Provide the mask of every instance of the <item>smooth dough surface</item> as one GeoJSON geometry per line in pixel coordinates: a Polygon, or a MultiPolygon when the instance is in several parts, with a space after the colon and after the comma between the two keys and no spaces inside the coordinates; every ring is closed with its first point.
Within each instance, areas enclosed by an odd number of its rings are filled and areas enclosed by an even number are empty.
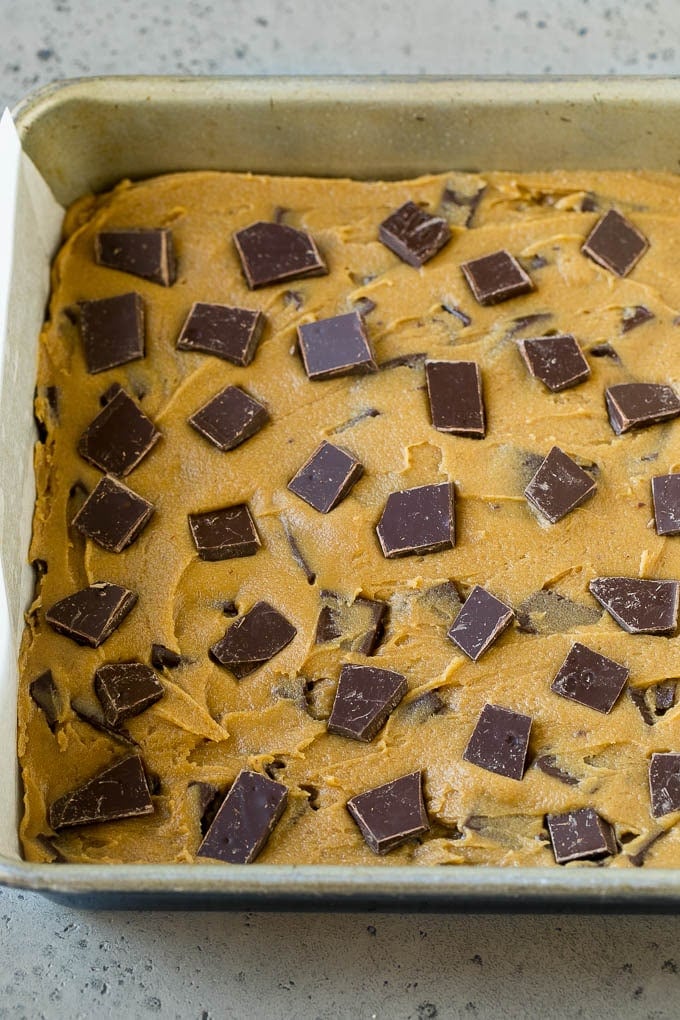
{"type": "Polygon", "coordinates": [[[660,538],[653,529],[650,478],[680,469],[680,420],[615,437],[605,413],[604,388],[628,380],[680,384],[680,182],[673,174],[558,172],[547,174],[449,174],[390,184],[207,173],[173,174],[83,199],[67,214],[64,245],[55,261],[49,317],[40,344],[36,409],[47,436],[36,448],[37,501],[30,558],[47,564],[29,613],[21,654],[19,751],[26,797],[21,835],[27,859],[96,862],[192,862],[201,839],[198,782],[225,790],[242,767],[265,770],[289,787],[289,804],[258,862],[287,863],[554,865],[543,816],[591,805],[614,825],[622,850],[605,865],[624,868],[646,847],[645,865],[680,866],[678,814],[651,818],[647,773],[651,752],[680,750],[679,706],[647,725],[626,689],[609,716],[554,695],[549,685],[575,639],[629,667],[630,687],[643,689],[680,674],[679,639],[625,634],[588,593],[588,581],[603,574],[680,579],[680,538],[660,538]],[[181,667],[162,671],[165,697],[126,725],[159,785],[153,816],[52,832],[46,819],[49,804],[125,753],[125,748],[78,717],[69,706],[74,697],[94,703],[93,674],[103,662],[150,658],[151,643],[162,643],[183,655],[181,667]],[[431,426],[422,362],[324,382],[308,381],[296,345],[296,325],[353,310],[363,297],[376,303],[364,320],[380,365],[410,353],[481,364],[488,431],[483,441],[444,435],[431,426]],[[142,537],[121,554],[108,553],[83,538],[69,523],[101,474],[77,454],[77,439],[100,409],[100,396],[114,381],[124,385],[162,432],[162,439],[125,482],[156,506],[142,537]],[[457,538],[454,550],[388,561],[381,553],[374,529],[389,492],[450,479],[456,486],[457,538]],[[329,275],[248,291],[232,242],[234,230],[276,216],[313,234],[329,266],[329,275]],[[87,375],[78,329],[69,310],[79,301],[132,291],[142,294],[147,314],[146,358],[94,376],[87,375]],[[347,798],[420,768],[432,831],[381,858],[371,853],[345,807],[347,798]],[[517,609],[538,592],[556,593],[548,618],[539,605],[530,628],[513,625],[475,665],[445,637],[454,616],[428,590],[451,579],[463,595],[478,583],[517,609]],[[365,744],[325,732],[334,690],[343,662],[362,662],[402,672],[409,692],[374,741],[365,744]],[[233,621],[222,609],[232,599],[242,614],[261,598],[271,602],[297,627],[297,637],[271,662],[240,682],[208,658],[208,649],[233,621]],[[445,186],[471,196],[485,187],[469,227],[462,225],[471,207],[450,207],[453,238],[449,245],[419,271],[405,264],[377,240],[378,224],[408,198],[438,212],[445,186]],[[255,358],[247,369],[174,346],[194,300],[261,309],[269,319],[255,358]],[[97,650],[80,647],[45,624],[44,612],[56,601],[99,579],[119,583],[139,593],[139,602],[119,629],[97,650]],[[103,227],[171,227],[178,259],[178,280],[170,289],[94,264],[94,236],[103,227]],[[520,783],[463,761],[462,752],[487,701],[533,716],[528,770],[520,783]],[[555,444],[596,471],[596,496],[554,526],[540,521],[522,495],[538,461],[555,444]],[[188,417],[228,383],[241,386],[268,406],[272,422],[242,446],[222,454],[187,424],[188,417]],[[328,515],[321,515],[286,489],[288,482],[323,438],[337,442],[360,460],[366,471],[349,496],[328,515]],[[347,648],[351,634],[327,644],[313,643],[324,590],[390,602],[385,637],[370,660],[347,648]],[[252,557],[216,562],[198,560],[186,514],[243,502],[252,509],[264,546],[252,557]],[[515,340],[553,330],[576,334],[592,369],[587,382],[555,395],[528,375],[515,340]],[[650,240],[650,248],[627,278],[619,279],[584,256],[579,248],[602,212],[614,205],[650,240]],[[459,264],[501,248],[519,257],[536,284],[534,292],[486,309],[474,302],[459,264]],[[67,707],[53,734],[28,692],[29,682],[49,667],[67,707]],[[568,786],[534,767],[544,754],[579,781],[568,786]],[[624,332],[623,319],[642,304],[655,318],[624,332]],[[289,533],[316,577],[311,584],[290,552],[289,533]],[[592,356],[591,348],[609,343],[619,358],[592,356]],[[472,320],[468,326],[443,306],[459,308],[472,320]]]}

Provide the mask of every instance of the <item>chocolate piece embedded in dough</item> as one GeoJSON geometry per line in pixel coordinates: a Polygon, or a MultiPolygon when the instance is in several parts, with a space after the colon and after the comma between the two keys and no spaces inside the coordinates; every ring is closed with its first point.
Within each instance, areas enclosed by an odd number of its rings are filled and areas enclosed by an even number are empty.
{"type": "Polygon", "coordinates": [[[589,585],[589,590],[611,616],[623,629],[632,634],[640,633],[668,635],[673,633],[677,625],[679,582],[674,580],[654,580],[620,576],[594,578],[589,585]]]}
{"type": "Polygon", "coordinates": [[[335,508],[349,493],[363,473],[363,467],[360,462],[345,450],[323,441],[289,483],[287,488],[315,509],[325,514],[335,508]]]}
{"type": "Polygon", "coordinates": [[[325,275],[328,270],[313,238],[308,233],[280,223],[259,221],[236,232],[233,238],[248,286],[253,289],[301,277],[325,275]]]}
{"type": "Polygon", "coordinates": [[[252,863],[264,847],[285,809],[288,797],[288,787],[259,773],[243,769],[237,776],[208,830],[197,852],[197,856],[210,858],[233,864],[245,864],[252,863]]]}
{"type": "Polygon", "coordinates": [[[119,725],[114,727],[106,720],[100,704],[92,701],[85,697],[72,697],[70,703],[70,707],[79,720],[99,731],[105,733],[114,740],[135,751],[140,751],[140,745],[134,739],[127,729],[119,725]]]}
{"type": "Polygon", "coordinates": [[[189,419],[189,424],[220,450],[225,451],[233,449],[257,433],[269,420],[269,413],[261,403],[238,387],[228,385],[194,413],[189,419]]]}
{"type": "Polygon", "coordinates": [[[238,366],[248,366],[253,359],[267,319],[261,311],[208,303],[196,302],[192,307],[180,333],[176,349],[187,351],[196,351],[211,354],[238,366]]]}
{"type": "Polygon", "coordinates": [[[556,863],[565,864],[572,860],[597,859],[616,854],[618,848],[613,826],[600,816],[593,808],[587,807],[563,814],[547,816],[547,823],[556,863]]]}
{"type": "Polygon", "coordinates": [[[422,792],[422,771],[416,771],[358,795],[347,801],[347,808],[360,830],[369,848],[376,854],[385,854],[413,838],[421,835],[430,829],[422,792]]]}
{"type": "Polygon", "coordinates": [[[669,680],[656,685],[654,689],[654,710],[656,715],[662,716],[675,705],[677,681],[673,680],[669,680]]]}
{"type": "Polygon", "coordinates": [[[599,265],[621,277],[628,274],[649,247],[649,243],[642,233],[629,220],[616,210],[610,209],[597,223],[582,246],[581,251],[599,265]]]}
{"type": "Polygon", "coordinates": [[[267,602],[259,601],[250,610],[227,630],[224,636],[210,648],[210,655],[219,664],[230,670],[237,679],[242,679],[270,660],[291,642],[297,633],[296,628],[279,612],[267,602]]]}
{"type": "Polygon", "coordinates": [[[524,633],[537,634],[570,633],[574,628],[596,624],[602,616],[602,609],[593,606],[577,603],[550,589],[541,589],[528,597],[517,608],[518,629],[524,633]]]}
{"type": "Polygon", "coordinates": [[[106,475],[99,482],[73,519],[72,524],[87,537],[108,551],[118,553],[134,542],[150,519],[154,510],[154,505],[130,489],[112,475],[106,475]]]}
{"type": "Polygon", "coordinates": [[[354,664],[346,664],[342,667],[331,714],[327,724],[327,731],[369,743],[386,722],[389,715],[404,697],[408,686],[405,677],[395,671],[354,664]]]}
{"type": "Polygon", "coordinates": [[[138,715],[160,699],[164,693],[164,688],[154,672],[150,667],[138,662],[119,662],[102,665],[95,671],[94,688],[102,707],[106,722],[113,727],[117,727],[123,720],[138,715]]]}
{"type": "Polygon", "coordinates": [[[122,387],[118,387],[111,398],[83,433],[78,444],[78,451],[83,458],[105,472],[119,476],[127,476],[149,452],[160,438],[161,434],[154,425],[122,387]]]}
{"type": "Polygon", "coordinates": [[[333,592],[321,591],[322,607],[318,617],[315,635],[315,644],[323,644],[338,640],[340,648],[368,656],[372,655],[382,638],[388,606],[385,602],[358,597],[351,603],[344,601],[341,596],[333,592]]]}
{"type": "Polygon", "coordinates": [[[579,779],[567,772],[558,765],[556,757],[553,755],[547,754],[537,757],[534,761],[533,765],[545,774],[557,780],[565,785],[574,786],[579,784],[579,779]]]}
{"type": "Polygon", "coordinates": [[[324,380],[340,376],[378,371],[377,366],[361,315],[355,311],[298,326],[299,345],[305,370],[310,380],[324,380]]]}
{"type": "Polygon", "coordinates": [[[174,669],[180,666],[182,662],[181,655],[168,647],[158,643],[153,643],[151,650],[151,662],[153,667],[158,670],[166,669],[174,669]]]}
{"type": "Polygon", "coordinates": [[[484,707],[463,754],[464,760],[499,775],[515,780],[521,780],[524,774],[532,720],[529,716],[498,706],[487,703],[484,707]]]}
{"type": "Polygon", "coordinates": [[[521,339],[517,342],[519,350],[531,375],[542,382],[551,392],[558,392],[574,386],[583,381],[590,375],[590,368],[576,339],[570,334],[521,339]]]}
{"type": "Polygon", "coordinates": [[[447,635],[471,660],[477,661],[488,649],[511,623],[514,617],[513,609],[498,599],[482,587],[476,584],[471,591],[458,614],[447,635]]]}
{"type": "Polygon", "coordinates": [[[131,755],[101,771],[81,786],[58,799],[50,806],[48,815],[50,826],[57,831],[67,827],[91,824],[148,815],[153,813],[154,809],[142,760],[138,755],[131,755]]]}
{"type": "Polygon", "coordinates": [[[485,411],[483,399],[481,373],[477,363],[464,361],[426,361],[425,367],[432,422],[435,429],[454,435],[475,438],[483,438],[485,434],[485,411]]]}
{"type": "Polygon", "coordinates": [[[643,428],[675,418],[680,414],[680,399],[673,387],[664,384],[644,383],[625,383],[609,387],[605,392],[605,399],[611,427],[618,436],[632,429],[643,428]]]}
{"type": "Polygon", "coordinates": [[[502,302],[533,290],[533,282],[514,256],[504,249],[461,264],[461,269],[475,299],[482,305],[491,305],[502,302]]]}
{"type": "Polygon", "coordinates": [[[654,313],[645,306],[639,305],[624,309],[623,314],[621,328],[621,332],[625,334],[631,330],[655,318],[654,313]]]}
{"type": "Polygon", "coordinates": [[[527,500],[551,523],[556,523],[573,510],[580,506],[596,492],[596,485],[592,477],[555,445],[550,451],[525,490],[524,494],[527,500]]]}
{"type": "Polygon", "coordinates": [[[119,626],[137,602],[137,594],[121,586],[107,582],[97,582],[55,603],[45,614],[46,621],[56,632],[69,637],[77,643],[87,645],[93,648],[99,647],[119,626]]]}
{"type": "Polygon", "coordinates": [[[455,535],[454,487],[452,483],[441,483],[390,493],[376,530],[384,556],[390,558],[431,553],[455,547],[455,535]]]}
{"type": "Polygon", "coordinates": [[[207,512],[189,514],[188,519],[190,530],[200,559],[208,561],[217,561],[254,555],[262,545],[248,505],[243,504],[207,512]]]}
{"type": "Polygon", "coordinates": [[[451,240],[451,231],[445,219],[432,215],[412,201],[407,201],[379,225],[379,240],[405,262],[416,268],[420,268],[443,248],[451,240]]]}
{"type": "Polygon", "coordinates": [[[79,302],[80,318],[80,329],[87,369],[91,375],[144,357],[144,305],[141,296],[135,292],[112,297],[79,302]]]}
{"type": "Polygon", "coordinates": [[[53,677],[52,671],[48,669],[29,684],[29,693],[35,703],[43,712],[49,727],[53,732],[59,720],[63,709],[62,699],[53,677]]]}
{"type": "Polygon", "coordinates": [[[572,647],[554,679],[551,688],[553,692],[563,697],[577,702],[604,714],[609,713],[618,699],[629,676],[628,668],[576,641],[572,647]]]}
{"type": "Polygon", "coordinates": [[[172,285],[176,278],[176,264],[172,233],[169,228],[139,229],[124,229],[101,232],[95,236],[95,257],[98,264],[138,276],[167,287],[172,285]]]}
{"type": "Polygon", "coordinates": [[[649,782],[651,805],[651,812],[654,817],[661,817],[669,813],[680,810],[680,753],[674,752],[667,753],[653,753],[649,765],[649,782]]]}
{"type": "Polygon", "coordinates": [[[666,475],[653,477],[651,484],[656,528],[657,534],[664,536],[680,534],[680,474],[670,474],[666,475]]]}

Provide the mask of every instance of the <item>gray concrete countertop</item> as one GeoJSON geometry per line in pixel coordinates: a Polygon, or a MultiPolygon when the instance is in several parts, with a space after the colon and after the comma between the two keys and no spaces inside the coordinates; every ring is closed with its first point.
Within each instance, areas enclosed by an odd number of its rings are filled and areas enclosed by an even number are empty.
{"type": "MultiPolygon", "coordinates": [[[[677,1018],[680,989],[680,922],[673,918],[327,915],[86,913],[59,906],[34,895],[0,890],[0,1018],[158,1017],[179,1018],[372,1018],[428,1020],[435,1018],[677,1018]]],[[[165,0],[120,0],[112,7],[76,0],[0,0],[0,103],[11,105],[32,89],[55,78],[106,73],[260,74],[265,73],[430,73],[445,74],[566,73],[673,74],[680,72],[680,6],[672,0],[476,0],[423,0],[413,5],[375,0],[349,0],[325,10],[314,0],[189,0],[181,4],[165,0]]]]}

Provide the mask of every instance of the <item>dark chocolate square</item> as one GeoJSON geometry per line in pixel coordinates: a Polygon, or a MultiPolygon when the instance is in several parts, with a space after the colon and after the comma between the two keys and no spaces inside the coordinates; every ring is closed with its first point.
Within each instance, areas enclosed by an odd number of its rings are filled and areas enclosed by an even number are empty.
{"type": "Polygon", "coordinates": [[[57,831],[67,827],[99,823],[152,814],[154,810],[143,762],[139,755],[132,755],[102,770],[81,786],[61,797],[50,805],[48,815],[50,827],[57,831]]]}
{"type": "Polygon", "coordinates": [[[556,694],[584,705],[604,714],[609,713],[618,699],[629,676],[628,668],[576,641],[572,647],[554,679],[551,688],[556,694]]]}
{"type": "Polygon", "coordinates": [[[390,493],[376,530],[384,556],[390,558],[431,553],[454,547],[455,539],[454,486],[450,483],[432,484],[390,493]]]}
{"type": "Polygon", "coordinates": [[[305,370],[310,380],[324,380],[339,376],[377,371],[377,367],[362,317],[358,312],[350,312],[298,326],[299,344],[305,370]]]}
{"type": "Polygon", "coordinates": [[[615,209],[610,209],[596,224],[581,248],[582,252],[601,266],[621,277],[626,276],[632,269],[649,247],[649,243],[639,229],[615,209]]]}
{"type": "Polygon", "coordinates": [[[522,339],[518,341],[518,348],[531,375],[542,382],[551,392],[558,392],[576,385],[590,376],[590,368],[576,339],[570,334],[522,339]]]}
{"type": "Polygon", "coordinates": [[[411,201],[407,201],[379,225],[379,238],[382,243],[408,264],[416,268],[420,268],[443,248],[451,240],[451,233],[447,220],[433,215],[411,201]]]}
{"type": "Polygon", "coordinates": [[[385,854],[409,840],[430,830],[422,792],[422,771],[416,771],[358,795],[347,801],[347,808],[360,830],[369,848],[376,854],[385,854]]]}
{"type": "Polygon", "coordinates": [[[359,597],[350,602],[338,594],[330,591],[321,591],[322,607],[318,617],[315,638],[316,645],[337,641],[341,649],[371,656],[382,639],[388,610],[388,603],[382,601],[359,597]]]}
{"type": "Polygon", "coordinates": [[[95,239],[95,257],[98,264],[147,279],[164,286],[171,286],[176,280],[176,263],[172,232],[167,228],[154,229],[128,228],[100,232],[95,239]]]}
{"type": "Polygon", "coordinates": [[[73,519],[72,524],[87,537],[108,551],[119,553],[135,541],[152,516],[154,509],[154,505],[134,492],[113,476],[108,474],[99,482],[73,519]]]}
{"type": "Polygon", "coordinates": [[[480,585],[474,586],[449,630],[447,635],[472,661],[477,661],[511,624],[514,617],[513,609],[498,599],[480,585]]]}
{"type": "Polygon", "coordinates": [[[675,580],[658,580],[619,576],[594,578],[589,585],[589,590],[603,607],[622,628],[632,634],[640,633],[669,635],[673,633],[677,624],[679,588],[680,584],[675,580]]]}
{"type": "Polygon", "coordinates": [[[550,451],[525,490],[524,495],[533,507],[538,510],[545,519],[554,524],[581,505],[594,494],[597,488],[593,478],[560,449],[555,446],[550,451]]]}
{"type": "Polygon", "coordinates": [[[104,718],[109,726],[116,727],[125,719],[138,715],[160,699],[164,693],[164,688],[154,672],[149,666],[134,661],[110,663],[100,666],[95,673],[94,683],[95,691],[102,707],[104,718]]]}
{"type": "Polygon", "coordinates": [[[325,275],[328,270],[315,242],[310,234],[281,223],[258,221],[234,234],[234,241],[248,286],[252,289],[302,277],[325,275]]]}
{"type": "Polygon", "coordinates": [[[323,441],[300,469],[288,485],[288,489],[294,493],[315,509],[322,513],[328,513],[338,505],[349,493],[363,473],[363,467],[358,460],[345,450],[323,441]]]}
{"type": "Polygon", "coordinates": [[[384,725],[389,715],[404,697],[408,686],[404,676],[391,670],[354,664],[345,664],[342,668],[327,728],[329,732],[369,743],[384,725]]]}
{"type": "Polygon", "coordinates": [[[651,814],[656,818],[680,810],[680,753],[675,752],[667,753],[653,753],[649,765],[649,782],[651,806],[651,814]]]}
{"type": "Polygon", "coordinates": [[[463,754],[464,760],[499,775],[518,781],[523,778],[526,762],[532,718],[505,708],[487,703],[484,707],[463,754]]]}
{"type": "Polygon", "coordinates": [[[680,473],[652,477],[652,493],[656,528],[657,534],[664,536],[680,534],[680,473]]]}
{"type": "Polygon", "coordinates": [[[559,815],[547,815],[547,822],[556,863],[565,864],[570,861],[588,859],[596,860],[617,853],[617,843],[613,827],[592,808],[588,807],[559,815]]]}
{"type": "Polygon", "coordinates": [[[87,369],[91,375],[144,357],[145,336],[144,325],[144,304],[140,295],[133,292],[113,297],[79,302],[80,329],[87,369]]]}
{"type": "Polygon", "coordinates": [[[82,457],[106,473],[125,477],[138,465],[159,439],[161,435],[152,422],[141,410],[132,398],[121,388],[117,388],[114,394],[84,432],[78,444],[78,451],[82,457]]]}
{"type": "Polygon", "coordinates": [[[201,513],[189,514],[188,519],[190,530],[200,559],[208,561],[217,561],[254,555],[262,545],[248,505],[243,504],[234,506],[201,513]]]}
{"type": "Polygon", "coordinates": [[[285,617],[267,602],[260,601],[226,631],[225,635],[210,648],[210,654],[214,661],[230,670],[237,679],[241,679],[258,669],[286,647],[295,637],[297,630],[285,617]]]}
{"type": "Polygon", "coordinates": [[[483,438],[485,434],[485,411],[483,399],[481,373],[477,363],[465,361],[427,361],[425,367],[432,422],[435,429],[454,435],[475,438],[483,438]]]}
{"type": "Polygon", "coordinates": [[[259,773],[243,769],[236,778],[210,826],[197,852],[197,856],[211,858],[233,864],[248,864],[255,860],[264,847],[285,809],[288,797],[287,787],[259,773]]]}
{"type": "Polygon", "coordinates": [[[665,384],[643,383],[626,383],[609,387],[605,392],[605,399],[611,427],[618,436],[632,429],[642,428],[673,419],[680,414],[680,399],[673,387],[665,384]]]}
{"type": "Polygon", "coordinates": [[[55,603],[45,614],[46,621],[56,632],[69,637],[77,643],[87,645],[93,648],[99,647],[117,628],[135,605],[138,597],[135,593],[121,586],[107,582],[97,582],[55,603]]]}
{"type": "Polygon", "coordinates": [[[262,312],[223,305],[197,302],[193,305],[181,330],[177,345],[178,350],[195,351],[211,354],[238,366],[247,366],[252,362],[265,325],[266,319],[262,312]]]}
{"type": "Polygon", "coordinates": [[[462,271],[475,299],[482,305],[491,305],[502,302],[533,290],[533,282],[514,256],[504,249],[493,253],[470,261],[461,265],[462,271]]]}
{"type": "Polygon", "coordinates": [[[257,433],[269,420],[268,410],[257,400],[238,387],[228,386],[213,397],[189,418],[189,424],[220,450],[225,451],[233,449],[257,433]]]}

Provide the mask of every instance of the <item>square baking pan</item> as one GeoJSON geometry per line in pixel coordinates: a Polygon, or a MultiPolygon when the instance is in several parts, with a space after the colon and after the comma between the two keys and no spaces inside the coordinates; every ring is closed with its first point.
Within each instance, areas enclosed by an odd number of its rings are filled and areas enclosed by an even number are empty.
{"type": "MultiPolygon", "coordinates": [[[[58,81],[21,102],[13,114],[22,146],[63,206],[89,191],[102,191],[126,176],[133,179],[173,171],[201,169],[392,179],[448,170],[641,169],[678,170],[677,126],[680,121],[680,81],[672,79],[206,78],[118,78],[58,81]]],[[[81,906],[183,908],[514,911],[562,910],[623,911],[674,911],[680,907],[680,869],[586,867],[531,869],[470,866],[418,867],[139,865],[31,864],[20,859],[17,831],[21,802],[19,784],[12,778],[0,810],[0,882],[81,906]]],[[[27,556],[34,493],[32,404],[39,323],[13,316],[1,355],[0,395],[0,544],[5,585],[0,587],[0,687],[3,771],[16,777],[16,726],[17,650],[33,582],[27,556]],[[8,414],[7,384],[21,413],[8,414]]],[[[40,282],[45,298],[46,272],[40,282]]]]}

